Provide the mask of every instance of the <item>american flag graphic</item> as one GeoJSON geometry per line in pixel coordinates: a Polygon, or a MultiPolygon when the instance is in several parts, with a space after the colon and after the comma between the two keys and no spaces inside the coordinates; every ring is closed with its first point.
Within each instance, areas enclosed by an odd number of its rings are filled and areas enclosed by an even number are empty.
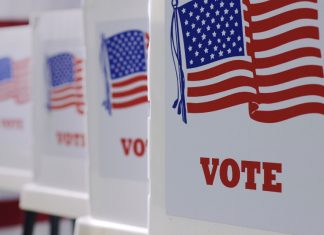
{"type": "Polygon", "coordinates": [[[18,60],[13,60],[9,57],[0,58],[0,102],[7,100],[12,99],[18,104],[24,104],[30,101],[29,85],[28,81],[28,77],[30,72],[29,68],[30,64],[30,59],[26,58],[18,60]]]}
{"type": "Polygon", "coordinates": [[[49,73],[49,101],[48,106],[50,110],[60,110],[68,108],[74,107],[79,114],[83,114],[85,108],[83,85],[83,60],[76,57],[70,53],[61,53],[50,57],[47,60],[48,69],[49,73]]]}
{"type": "Polygon", "coordinates": [[[324,114],[324,90],[323,63],[319,38],[319,21],[317,0],[268,0],[264,1],[250,0],[192,0],[178,7],[178,0],[173,0],[172,4],[174,11],[172,18],[171,33],[171,46],[177,78],[178,88],[178,96],[173,105],[182,116],[182,120],[187,124],[187,113],[205,113],[220,110],[247,103],[249,107],[250,117],[254,120],[266,123],[271,123],[283,121],[298,116],[311,113],[324,114]]]}
{"type": "Polygon", "coordinates": [[[146,55],[148,44],[148,34],[146,34],[142,31],[138,30],[130,30],[115,35],[108,38],[102,37],[102,42],[101,59],[103,71],[105,76],[107,100],[103,103],[110,115],[113,109],[123,109],[133,107],[148,102],[147,89],[147,62],[146,55]]]}

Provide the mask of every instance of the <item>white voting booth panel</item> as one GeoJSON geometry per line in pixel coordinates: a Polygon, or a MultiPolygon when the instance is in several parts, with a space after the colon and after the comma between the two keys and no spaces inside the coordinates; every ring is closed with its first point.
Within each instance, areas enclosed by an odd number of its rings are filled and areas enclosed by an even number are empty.
{"type": "Polygon", "coordinates": [[[22,191],[20,205],[23,209],[42,212],[62,216],[74,218],[88,213],[88,159],[86,137],[85,75],[85,49],[83,31],[83,18],[81,9],[42,13],[33,20],[34,34],[33,52],[34,60],[34,79],[33,84],[34,94],[35,154],[34,164],[35,174],[34,181],[26,185],[22,191]]]}
{"type": "Polygon", "coordinates": [[[31,28],[27,26],[0,29],[0,121],[0,189],[18,192],[25,183],[31,180],[32,176],[32,110],[30,88],[31,58],[31,28]]]}
{"type": "Polygon", "coordinates": [[[147,82],[148,17],[148,4],[146,0],[109,1],[105,0],[85,1],[85,15],[87,50],[87,77],[92,78],[87,81],[87,90],[89,107],[88,126],[89,131],[90,173],[90,216],[78,219],[76,234],[147,234],[147,205],[148,191],[147,158],[147,119],[148,115],[147,82]]]}
{"type": "Polygon", "coordinates": [[[204,0],[191,1],[185,0],[152,0],[150,11],[150,56],[149,81],[151,108],[149,140],[150,164],[150,204],[149,235],[203,234],[208,235],[276,235],[280,234],[299,235],[322,234],[324,210],[323,168],[324,98],[323,58],[324,52],[324,1],[234,0],[230,1],[204,0]]]}
{"type": "Polygon", "coordinates": [[[0,20],[19,20],[23,19],[24,20],[29,18],[30,14],[37,12],[42,12],[47,10],[75,8],[81,8],[81,0],[23,0],[25,1],[17,0],[1,0],[0,2],[1,6],[0,11],[0,20]]]}

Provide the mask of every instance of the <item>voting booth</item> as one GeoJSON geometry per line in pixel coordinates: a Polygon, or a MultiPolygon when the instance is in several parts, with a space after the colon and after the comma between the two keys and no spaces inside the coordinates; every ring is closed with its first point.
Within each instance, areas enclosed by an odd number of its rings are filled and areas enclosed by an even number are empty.
{"type": "Polygon", "coordinates": [[[147,167],[147,119],[149,110],[147,82],[147,54],[149,37],[148,32],[148,4],[146,0],[109,1],[105,0],[85,1],[85,16],[87,51],[87,94],[89,107],[88,118],[90,166],[90,216],[78,219],[75,234],[83,235],[98,234],[147,234],[147,206],[148,190],[147,167]]]}
{"type": "Polygon", "coordinates": [[[208,235],[220,234],[253,235],[276,235],[280,234],[301,235],[322,233],[324,210],[323,168],[324,98],[323,58],[324,54],[324,1],[234,0],[230,1],[204,0],[191,1],[183,0],[152,0],[150,12],[150,79],[150,94],[151,108],[149,140],[150,164],[150,214],[149,235],[203,234],[208,235]]]}
{"type": "Polygon", "coordinates": [[[33,56],[34,62],[33,85],[35,145],[34,152],[34,170],[35,175],[33,181],[25,186],[21,194],[20,205],[23,209],[71,218],[75,218],[88,213],[88,163],[86,121],[85,84],[85,45],[83,31],[82,10],[66,10],[43,13],[33,19],[34,38],[33,43],[33,56]]]}
{"type": "Polygon", "coordinates": [[[19,192],[22,186],[32,178],[32,146],[33,142],[32,129],[32,107],[30,90],[31,66],[31,28],[28,26],[22,26],[18,27],[11,27],[0,30],[0,122],[0,190],[19,192]]]}

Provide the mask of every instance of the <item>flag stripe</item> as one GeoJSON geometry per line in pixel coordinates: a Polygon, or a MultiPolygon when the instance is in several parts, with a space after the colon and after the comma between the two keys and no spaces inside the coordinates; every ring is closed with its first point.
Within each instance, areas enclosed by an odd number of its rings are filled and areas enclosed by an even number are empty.
{"type": "Polygon", "coordinates": [[[291,88],[281,91],[270,93],[264,93],[261,95],[256,97],[256,102],[261,103],[270,104],[287,100],[297,97],[312,95],[324,97],[324,86],[318,85],[302,85],[304,86],[300,86],[291,88]]]}
{"type": "Polygon", "coordinates": [[[309,65],[307,66],[302,66],[288,70],[285,71],[277,74],[268,75],[264,76],[258,76],[258,85],[261,86],[271,86],[280,84],[301,78],[306,77],[322,77],[323,75],[323,70],[321,66],[317,66],[309,65]]]}
{"type": "Polygon", "coordinates": [[[144,96],[125,102],[119,102],[121,103],[113,102],[112,104],[113,108],[118,109],[127,108],[141,104],[146,103],[148,102],[148,98],[147,95],[144,95],[144,96]]]}
{"type": "Polygon", "coordinates": [[[143,92],[147,92],[148,88],[147,85],[145,85],[143,86],[136,87],[134,88],[126,91],[118,92],[114,92],[112,93],[112,97],[115,98],[125,97],[139,93],[143,92]]]}
{"type": "Polygon", "coordinates": [[[64,95],[60,97],[53,97],[51,100],[53,101],[51,102],[56,101],[60,101],[65,100],[71,98],[83,98],[83,95],[81,94],[72,94],[68,95],[64,95]]]}
{"type": "Polygon", "coordinates": [[[235,61],[231,61],[208,69],[197,72],[192,72],[188,74],[188,81],[196,81],[209,79],[214,77],[219,76],[233,70],[233,68],[251,70],[251,63],[248,61],[241,60],[237,60],[235,61]]]}
{"type": "Polygon", "coordinates": [[[254,15],[259,15],[264,14],[289,5],[300,2],[304,2],[317,3],[317,0],[282,0],[278,1],[276,0],[274,1],[272,0],[259,3],[252,3],[250,4],[246,1],[248,0],[244,0],[244,3],[249,6],[248,7],[249,14],[254,15]]]}
{"type": "Polygon", "coordinates": [[[297,28],[276,36],[259,40],[255,40],[252,45],[254,50],[257,51],[262,51],[269,50],[284,44],[294,41],[307,38],[308,39],[319,39],[319,31],[317,27],[310,26],[306,26],[306,27],[297,28]]]}
{"type": "Polygon", "coordinates": [[[134,78],[129,78],[129,79],[117,82],[113,82],[112,87],[115,88],[127,86],[132,84],[135,83],[142,81],[147,81],[147,75],[139,75],[141,76],[132,77],[134,78]]]}
{"type": "Polygon", "coordinates": [[[300,48],[285,52],[279,55],[272,56],[265,58],[256,58],[254,59],[254,63],[258,69],[263,68],[272,67],[276,65],[282,64],[296,59],[306,57],[314,57],[321,58],[321,53],[320,49],[316,48],[308,47],[304,47],[306,48],[300,48]]]}
{"type": "Polygon", "coordinates": [[[287,12],[283,13],[267,19],[251,23],[250,27],[253,28],[253,32],[256,33],[269,30],[294,21],[302,18],[305,19],[311,19],[315,20],[318,19],[318,14],[317,10],[313,9],[297,9],[287,12]]]}
{"type": "Polygon", "coordinates": [[[303,115],[308,114],[320,114],[324,115],[324,104],[322,103],[308,102],[310,103],[305,103],[289,107],[283,109],[268,111],[260,111],[253,113],[253,119],[261,122],[270,123],[274,123],[283,121],[294,117],[303,115]]]}
{"type": "Polygon", "coordinates": [[[64,104],[60,105],[53,105],[50,107],[54,110],[64,109],[64,108],[72,106],[82,106],[86,104],[83,102],[65,102],[64,104]]]}
{"type": "Polygon", "coordinates": [[[227,96],[219,99],[201,103],[187,103],[187,108],[189,113],[203,113],[220,110],[223,109],[242,104],[249,102],[253,100],[255,95],[253,93],[245,92],[241,92],[243,93],[238,93],[227,96]]]}
{"type": "Polygon", "coordinates": [[[61,93],[69,90],[74,90],[79,91],[77,90],[82,90],[82,85],[77,83],[77,84],[68,85],[67,87],[57,89],[57,88],[52,90],[54,91],[52,92],[53,94],[57,93],[61,93]]]}
{"type": "Polygon", "coordinates": [[[51,106],[51,109],[54,110],[60,110],[70,107],[76,107],[78,113],[83,114],[84,114],[84,109],[85,103],[83,102],[78,101],[76,102],[65,102],[64,104],[60,105],[56,104],[51,106]]]}
{"type": "Polygon", "coordinates": [[[188,94],[187,92],[188,97],[196,97],[209,95],[214,94],[228,90],[234,89],[240,87],[248,86],[252,87],[256,87],[256,85],[255,80],[252,79],[248,77],[240,76],[236,76],[238,77],[233,77],[224,81],[217,83],[205,86],[197,87],[189,87],[188,90],[188,94]]]}

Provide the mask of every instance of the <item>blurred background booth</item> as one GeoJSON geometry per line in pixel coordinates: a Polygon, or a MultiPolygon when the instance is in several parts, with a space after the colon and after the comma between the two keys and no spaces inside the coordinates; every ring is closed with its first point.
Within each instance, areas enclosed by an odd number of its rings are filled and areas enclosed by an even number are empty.
{"type": "Polygon", "coordinates": [[[75,218],[88,212],[88,165],[86,119],[85,88],[85,48],[83,30],[82,11],[78,9],[42,12],[32,20],[33,30],[33,57],[34,61],[33,74],[34,126],[35,136],[34,159],[34,180],[23,188],[20,199],[20,204],[23,209],[71,218],[75,218]]]}
{"type": "Polygon", "coordinates": [[[28,26],[21,26],[17,27],[1,28],[0,33],[1,40],[0,45],[0,125],[0,186],[1,190],[13,191],[18,193],[26,182],[30,181],[32,177],[32,150],[33,144],[32,121],[31,83],[31,67],[32,63],[31,52],[31,28],[28,26]]]}
{"type": "Polygon", "coordinates": [[[147,79],[147,60],[149,39],[148,30],[148,4],[147,0],[108,1],[104,0],[84,1],[87,50],[87,93],[89,108],[88,118],[89,140],[90,168],[90,215],[77,219],[76,234],[147,234],[147,217],[148,209],[147,205],[148,191],[147,162],[147,120],[149,109],[147,79]]]}

